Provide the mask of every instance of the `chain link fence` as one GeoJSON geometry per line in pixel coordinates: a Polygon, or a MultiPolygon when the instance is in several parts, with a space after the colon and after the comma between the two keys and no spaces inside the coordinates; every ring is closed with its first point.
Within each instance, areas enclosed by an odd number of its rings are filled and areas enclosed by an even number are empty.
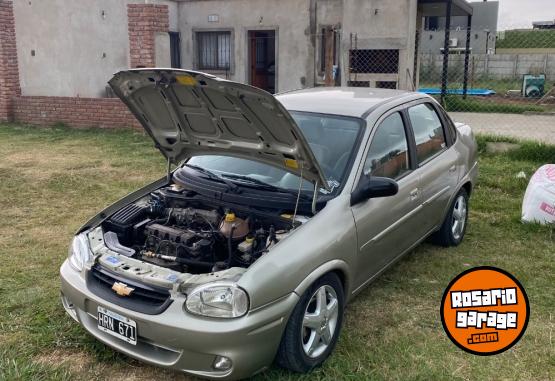
{"type": "Polygon", "coordinates": [[[371,40],[352,32],[346,42],[348,51],[344,84],[354,87],[367,87],[416,90],[430,95],[442,103],[455,121],[470,124],[477,133],[537,140],[555,144],[555,29],[510,28],[498,32],[479,26],[451,28],[448,33],[436,24],[427,22],[416,35],[414,49],[376,49],[371,40]]]}
{"type": "Polygon", "coordinates": [[[555,29],[545,30],[515,28],[495,33],[487,29],[474,26],[469,30],[459,28],[450,32],[450,38],[445,45],[445,29],[423,30],[420,36],[417,60],[419,91],[427,93],[439,100],[448,111],[455,121],[470,124],[478,133],[513,136],[518,138],[533,139],[555,144],[555,29]],[[444,53],[446,44],[449,52],[446,58],[444,53]],[[467,55],[467,37],[469,50],[467,55]]]}

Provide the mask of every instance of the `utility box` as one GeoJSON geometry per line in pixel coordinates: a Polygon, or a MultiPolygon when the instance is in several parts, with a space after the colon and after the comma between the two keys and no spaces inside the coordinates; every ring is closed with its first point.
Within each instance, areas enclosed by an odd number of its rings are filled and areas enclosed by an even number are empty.
{"type": "Polygon", "coordinates": [[[546,78],[545,74],[537,75],[532,75],[528,74],[523,76],[522,91],[522,96],[529,98],[538,98],[543,96],[545,87],[546,78]]]}

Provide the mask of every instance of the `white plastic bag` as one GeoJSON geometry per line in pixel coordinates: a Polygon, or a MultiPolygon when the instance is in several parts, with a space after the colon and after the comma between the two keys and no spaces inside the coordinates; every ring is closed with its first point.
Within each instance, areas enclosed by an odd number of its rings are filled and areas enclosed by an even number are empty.
{"type": "Polygon", "coordinates": [[[538,169],[531,179],[528,186],[523,200],[522,217],[522,222],[535,222],[543,224],[555,223],[555,164],[547,164],[538,169]]]}

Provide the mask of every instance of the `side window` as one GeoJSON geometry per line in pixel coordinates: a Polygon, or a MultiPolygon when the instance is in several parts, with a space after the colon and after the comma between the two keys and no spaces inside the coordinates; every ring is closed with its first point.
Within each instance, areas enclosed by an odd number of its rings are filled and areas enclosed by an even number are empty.
{"type": "Polygon", "coordinates": [[[410,108],[408,110],[409,117],[413,128],[415,138],[418,163],[421,163],[445,149],[447,145],[445,135],[441,121],[438,115],[432,105],[424,103],[410,108]]]}
{"type": "Polygon", "coordinates": [[[444,120],[447,121],[447,126],[450,131],[451,138],[450,145],[454,144],[457,139],[457,130],[453,121],[446,111],[441,107],[440,106],[440,110],[443,114],[444,120]]]}
{"type": "Polygon", "coordinates": [[[394,113],[382,121],[378,127],[371,143],[364,167],[364,174],[367,176],[376,176],[396,179],[400,177],[410,170],[408,144],[403,121],[400,113],[394,113]]]}

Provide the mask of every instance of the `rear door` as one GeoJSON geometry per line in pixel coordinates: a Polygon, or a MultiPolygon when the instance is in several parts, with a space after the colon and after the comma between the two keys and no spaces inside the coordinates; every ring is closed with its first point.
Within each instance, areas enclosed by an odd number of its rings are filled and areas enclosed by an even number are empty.
{"type": "Polygon", "coordinates": [[[419,204],[417,188],[420,181],[410,149],[412,137],[406,123],[405,116],[399,109],[384,115],[378,122],[366,150],[364,165],[361,171],[360,178],[367,176],[387,177],[396,180],[399,186],[399,193],[393,197],[371,199],[352,207],[357,230],[359,253],[355,284],[359,287],[365,284],[389,263],[413,245],[419,238],[415,232],[414,225],[417,221],[419,204]]]}
{"type": "Polygon", "coordinates": [[[460,167],[457,163],[459,157],[456,151],[452,146],[452,138],[435,104],[429,101],[412,105],[406,109],[406,117],[410,124],[415,138],[415,148],[416,158],[420,180],[420,184],[418,188],[419,198],[422,204],[421,222],[418,226],[419,234],[423,236],[441,224],[442,220],[450,199],[458,183],[460,167]]]}

